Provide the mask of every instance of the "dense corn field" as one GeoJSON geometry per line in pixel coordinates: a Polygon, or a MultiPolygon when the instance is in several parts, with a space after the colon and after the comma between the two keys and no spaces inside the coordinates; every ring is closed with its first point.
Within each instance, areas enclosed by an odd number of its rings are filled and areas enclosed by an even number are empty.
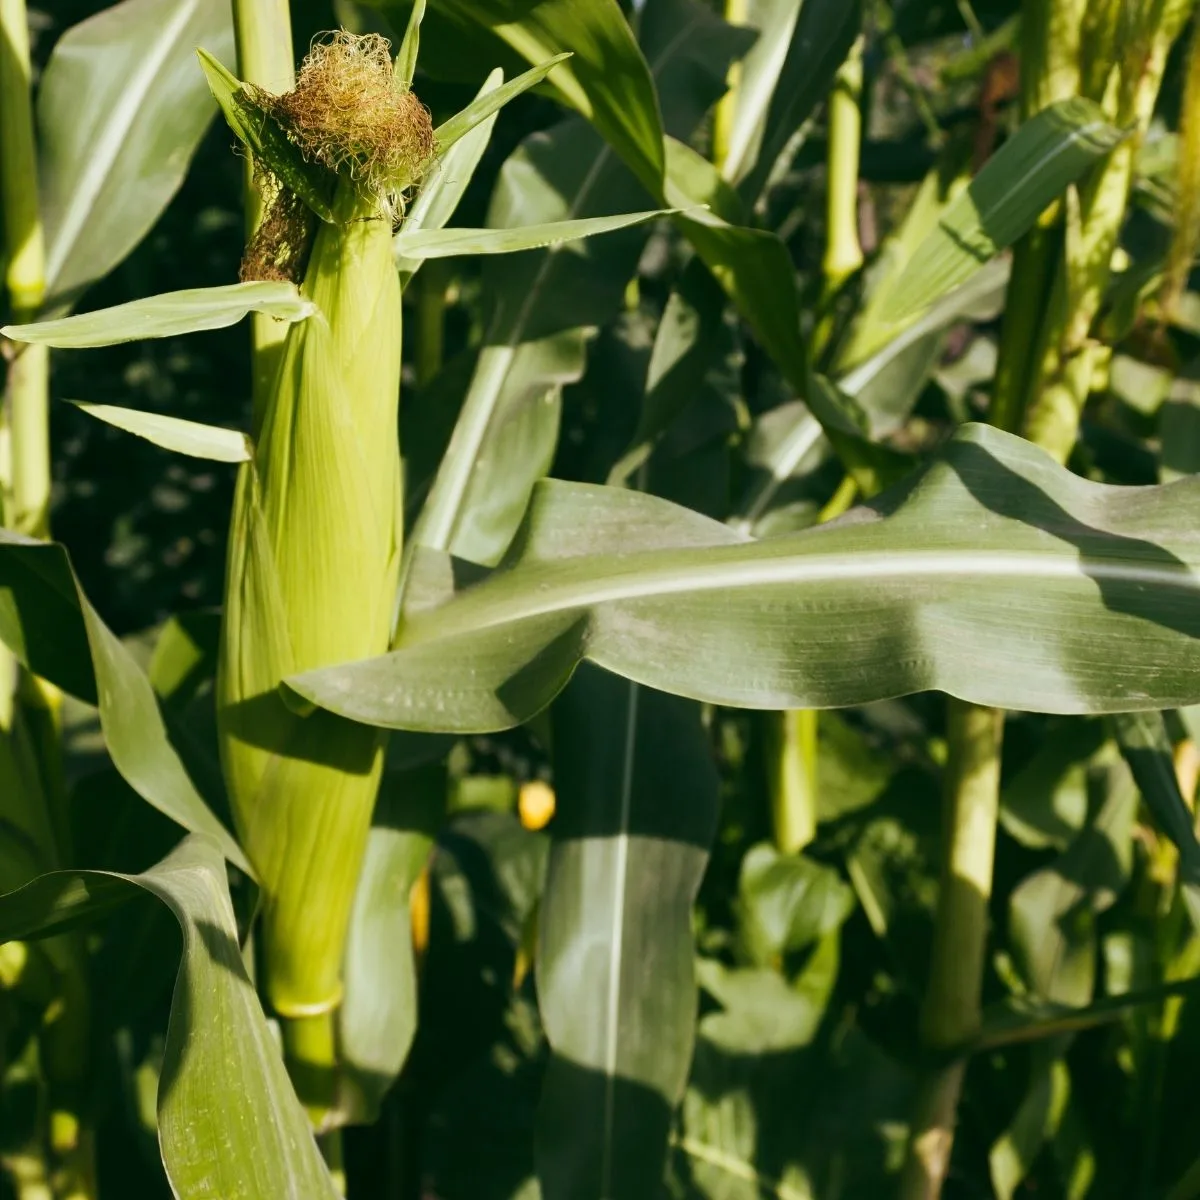
{"type": "Polygon", "coordinates": [[[1200,841],[1200,8],[1187,0],[230,0],[0,0],[3,411],[0,435],[0,1200],[1016,1200],[1194,1200],[1200,1189],[1200,841]]]}

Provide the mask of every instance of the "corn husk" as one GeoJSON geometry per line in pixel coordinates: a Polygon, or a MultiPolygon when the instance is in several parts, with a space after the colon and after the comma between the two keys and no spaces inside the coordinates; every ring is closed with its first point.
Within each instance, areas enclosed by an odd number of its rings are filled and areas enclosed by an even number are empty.
{"type": "Polygon", "coordinates": [[[281,1015],[300,1017],[330,1011],[338,1004],[343,946],[382,766],[383,734],[317,710],[307,714],[290,709],[277,686],[289,674],[381,653],[387,648],[399,557],[400,462],[397,423],[401,330],[400,289],[391,253],[391,224],[346,186],[335,223],[320,225],[302,287],[321,315],[291,327],[266,405],[255,458],[241,469],[231,533],[218,691],[222,759],[238,833],[264,888],[265,986],[270,1002],[281,1015]]]}

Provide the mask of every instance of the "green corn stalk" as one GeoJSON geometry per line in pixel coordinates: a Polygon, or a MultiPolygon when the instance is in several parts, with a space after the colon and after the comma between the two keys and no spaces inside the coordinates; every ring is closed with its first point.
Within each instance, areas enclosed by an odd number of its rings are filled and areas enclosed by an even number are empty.
{"type": "MultiPolygon", "coordinates": [[[[300,287],[320,315],[288,329],[274,378],[264,397],[255,455],[239,475],[232,521],[217,691],[222,760],[238,832],[263,886],[263,987],[280,1020],[296,1086],[318,1124],[332,1101],[336,1058],[333,1019],[341,997],[341,967],[346,933],[382,768],[383,734],[320,711],[297,711],[284,700],[278,684],[291,673],[382,653],[389,643],[402,537],[398,414],[401,332],[401,289],[392,254],[391,197],[409,180],[376,180],[351,158],[338,174],[326,219],[320,223],[300,287]]],[[[287,179],[284,162],[258,164],[287,179]]]]}
{"type": "Polygon", "coordinates": [[[1126,212],[1138,148],[1152,117],[1169,53],[1191,14],[1195,0],[1155,0],[1133,6],[1107,0],[1090,26],[1082,50],[1082,84],[1130,134],[1068,199],[1065,253],[1047,307],[1043,341],[1034,360],[1038,378],[1031,389],[1025,434],[1064,463],[1076,441],[1082,410],[1105,349],[1091,334],[1111,275],[1111,262],[1126,212]]]}

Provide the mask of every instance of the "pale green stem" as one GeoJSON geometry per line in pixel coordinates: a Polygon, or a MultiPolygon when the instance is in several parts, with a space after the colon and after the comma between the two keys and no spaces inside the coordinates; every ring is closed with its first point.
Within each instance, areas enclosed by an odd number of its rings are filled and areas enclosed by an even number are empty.
{"type": "MultiPolygon", "coordinates": [[[[278,95],[291,90],[295,82],[291,21],[288,0],[232,0],[239,78],[278,95]]],[[[289,326],[264,314],[254,314],[251,327],[253,354],[252,378],[253,428],[257,432],[289,326]]],[[[245,208],[247,240],[256,232],[262,215],[262,201],[253,179],[253,165],[246,161],[245,208]]]]}
{"type": "MultiPolygon", "coordinates": [[[[970,1040],[980,1029],[982,981],[985,958],[998,807],[1003,713],[952,699],[948,703],[948,759],[945,776],[942,865],[929,981],[921,1009],[920,1032],[922,1047],[934,1054],[970,1040]]],[[[966,1063],[962,1060],[929,1069],[919,1085],[899,1200],[935,1200],[940,1196],[953,1145],[955,1119],[966,1063]]]]}
{"type": "Polygon", "coordinates": [[[315,1129],[322,1130],[336,1100],[338,1062],[336,1028],[337,1006],[307,1015],[290,1015],[280,1019],[285,1055],[296,1094],[304,1106],[315,1129]]]}
{"type": "Polygon", "coordinates": [[[774,841],[779,851],[785,854],[799,853],[816,835],[817,769],[817,710],[789,710],[766,715],[766,755],[774,841]]]}
{"type": "MultiPolygon", "coordinates": [[[[713,122],[712,159],[718,170],[722,170],[728,157],[738,102],[738,94],[742,72],[741,60],[731,63],[727,77],[727,91],[716,106],[713,122]]],[[[725,0],[724,16],[726,21],[732,25],[744,25],[748,17],[748,0],[725,0]]]]}
{"type": "Polygon", "coordinates": [[[823,281],[821,305],[822,314],[813,335],[811,355],[815,361],[826,348],[834,327],[833,303],[844,285],[862,267],[863,258],[858,229],[858,190],[862,132],[863,40],[859,37],[835,77],[828,100],[828,133],[826,199],[826,242],[822,263],[823,281]]]}
{"type": "MultiPolygon", "coordinates": [[[[27,16],[24,0],[0,0],[0,189],[3,205],[5,240],[8,256],[5,280],[15,322],[35,320],[45,296],[45,259],[43,229],[39,212],[27,16]]],[[[47,536],[51,479],[48,425],[48,353],[45,347],[25,346],[14,355],[8,378],[12,510],[7,523],[21,532],[38,537],[47,536]]]]}

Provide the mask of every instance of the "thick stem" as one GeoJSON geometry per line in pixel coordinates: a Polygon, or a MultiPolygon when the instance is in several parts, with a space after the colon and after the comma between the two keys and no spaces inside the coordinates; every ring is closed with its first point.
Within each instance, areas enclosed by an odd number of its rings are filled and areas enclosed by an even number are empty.
{"type": "Polygon", "coordinates": [[[826,201],[826,244],[822,262],[823,280],[821,306],[822,314],[814,331],[811,354],[814,361],[823,353],[833,332],[834,323],[833,304],[844,285],[862,267],[863,258],[858,229],[858,192],[862,129],[861,99],[863,83],[862,37],[855,43],[835,77],[828,101],[828,130],[826,201]]]}
{"type": "Polygon", "coordinates": [[[280,1016],[285,1056],[296,1093],[306,1110],[315,1129],[322,1129],[336,1100],[337,1076],[336,1007],[305,1015],[280,1016]]]}
{"type": "MultiPolygon", "coordinates": [[[[45,260],[43,230],[39,211],[27,17],[24,0],[0,0],[0,189],[3,204],[5,240],[8,256],[5,281],[15,321],[34,320],[45,297],[45,260]]],[[[11,481],[12,511],[6,524],[32,536],[45,537],[48,530],[50,467],[48,423],[48,353],[45,347],[25,346],[15,354],[8,379],[11,450],[11,481]]]]}
{"type": "MultiPolygon", "coordinates": [[[[291,21],[288,0],[232,0],[239,77],[277,95],[292,90],[295,82],[291,21]]],[[[288,326],[263,314],[254,314],[252,320],[253,365],[252,369],[253,429],[258,430],[269,389],[279,362],[288,326]]],[[[262,216],[262,200],[254,183],[252,163],[246,161],[245,206],[247,240],[255,234],[262,216]]]]}
{"type": "Polygon", "coordinates": [[[817,769],[817,710],[790,710],[766,714],[766,753],[773,833],[776,846],[784,854],[797,854],[814,839],[816,831],[817,769]]]}
{"type": "MultiPolygon", "coordinates": [[[[921,1039],[924,1049],[936,1053],[970,1039],[979,1028],[998,807],[1003,713],[952,699],[948,703],[948,760],[946,774],[941,877],[936,915],[930,976],[921,1012],[921,1039]]],[[[921,1083],[900,1191],[900,1200],[936,1200],[941,1192],[953,1144],[955,1117],[966,1064],[960,1061],[930,1069],[921,1083]]]]}

